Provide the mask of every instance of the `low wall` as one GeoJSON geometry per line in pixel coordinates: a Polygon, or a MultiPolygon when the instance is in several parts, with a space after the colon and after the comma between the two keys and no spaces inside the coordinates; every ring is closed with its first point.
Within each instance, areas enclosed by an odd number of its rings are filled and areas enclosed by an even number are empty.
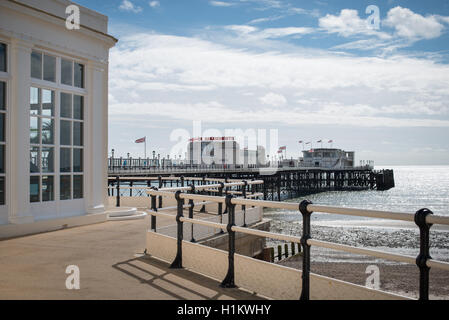
{"type": "MultiPolygon", "coordinates": [[[[235,284],[240,287],[273,299],[294,300],[300,297],[302,271],[291,268],[255,259],[241,255],[235,253],[235,284]]],[[[311,299],[326,300],[379,300],[408,299],[404,297],[330,278],[311,273],[310,278],[311,291],[310,293],[311,299]]],[[[213,278],[221,282],[227,273],[228,263],[228,252],[187,241],[183,241],[183,267],[187,268],[194,272],[213,278]]],[[[172,262],[176,254],[176,238],[148,231],[147,233],[146,248],[148,254],[168,262],[172,262]]]]}

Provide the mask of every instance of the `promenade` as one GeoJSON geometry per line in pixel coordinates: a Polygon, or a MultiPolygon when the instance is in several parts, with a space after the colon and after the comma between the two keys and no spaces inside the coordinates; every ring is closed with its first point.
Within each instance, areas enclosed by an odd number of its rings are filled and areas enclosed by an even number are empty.
{"type": "MultiPolygon", "coordinates": [[[[149,225],[149,217],[144,220],[114,221],[1,241],[0,242],[0,299],[202,299],[260,299],[259,297],[239,289],[223,289],[219,287],[219,282],[183,269],[169,269],[167,263],[143,255],[147,229],[149,225]],[[65,271],[68,265],[77,265],[80,270],[80,290],[68,290],[65,285],[68,275],[65,271]]],[[[158,225],[162,226],[168,222],[158,218],[158,225]]]]}

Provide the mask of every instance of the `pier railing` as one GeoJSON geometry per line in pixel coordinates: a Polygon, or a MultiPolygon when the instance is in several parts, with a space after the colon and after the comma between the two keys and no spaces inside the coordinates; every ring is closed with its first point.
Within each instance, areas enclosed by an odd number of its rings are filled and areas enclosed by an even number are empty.
{"type": "Polygon", "coordinates": [[[316,205],[306,199],[300,203],[245,199],[237,198],[230,194],[226,196],[210,196],[195,194],[195,187],[190,186],[176,190],[147,190],[151,198],[151,208],[147,211],[151,216],[151,229],[156,232],[156,217],[160,216],[176,220],[177,226],[177,250],[176,257],[170,266],[174,268],[182,268],[183,222],[206,226],[222,230],[229,234],[228,267],[227,275],[220,285],[224,287],[234,287],[234,270],[235,236],[236,232],[301,244],[303,253],[302,282],[300,300],[310,300],[311,246],[314,246],[369,256],[411,264],[416,264],[419,269],[419,300],[429,300],[429,272],[431,267],[449,271],[449,263],[432,259],[430,255],[430,229],[433,224],[449,225],[449,217],[437,216],[427,209],[420,209],[414,214],[398,212],[381,211],[316,205]],[[369,249],[318,240],[311,237],[311,215],[315,212],[405,221],[414,222],[419,227],[420,237],[420,251],[417,257],[399,254],[378,250],[369,249]],[[258,230],[235,225],[235,205],[252,206],[292,210],[298,210],[302,216],[303,229],[301,237],[258,230]],[[228,223],[226,224],[201,220],[183,216],[184,200],[213,202],[226,205],[228,209],[228,223]],[[162,212],[156,207],[156,196],[172,197],[177,201],[177,212],[176,216],[162,212]]]}

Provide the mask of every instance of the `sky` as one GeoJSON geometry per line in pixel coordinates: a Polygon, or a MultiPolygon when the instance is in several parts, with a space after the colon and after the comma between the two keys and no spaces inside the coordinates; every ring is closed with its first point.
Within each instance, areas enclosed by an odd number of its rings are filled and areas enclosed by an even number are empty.
{"type": "Polygon", "coordinates": [[[147,136],[147,155],[154,151],[162,156],[181,154],[187,136],[225,136],[239,129],[243,132],[257,132],[266,142],[269,154],[276,154],[277,150],[270,150],[270,130],[276,130],[279,146],[287,146],[287,157],[298,157],[304,147],[299,141],[312,142],[313,147],[329,146],[328,141],[333,139],[333,147],[356,151],[356,160],[374,160],[376,165],[449,165],[449,2],[438,0],[416,1],[376,0],[289,1],[285,0],[158,0],[79,0],[75,2],[109,16],[109,33],[120,40],[110,52],[109,97],[109,151],[114,147],[116,156],[143,157],[143,144],[133,143],[138,138],[147,136]],[[201,120],[201,131],[194,131],[194,120],[201,120]]]}

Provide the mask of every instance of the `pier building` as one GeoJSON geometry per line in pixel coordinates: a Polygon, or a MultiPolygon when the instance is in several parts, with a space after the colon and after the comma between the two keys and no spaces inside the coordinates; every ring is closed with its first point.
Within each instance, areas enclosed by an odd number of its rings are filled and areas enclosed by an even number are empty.
{"type": "Polygon", "coordinates": [[[305,167],[310,167],[331,168],[335,169],[350,168],[354,167],[354,151],[345,151],[341,149],[331,148],[317,148],[315,149],[307,150],[303,151],[303,158],[302,165],[305,167]]]}

